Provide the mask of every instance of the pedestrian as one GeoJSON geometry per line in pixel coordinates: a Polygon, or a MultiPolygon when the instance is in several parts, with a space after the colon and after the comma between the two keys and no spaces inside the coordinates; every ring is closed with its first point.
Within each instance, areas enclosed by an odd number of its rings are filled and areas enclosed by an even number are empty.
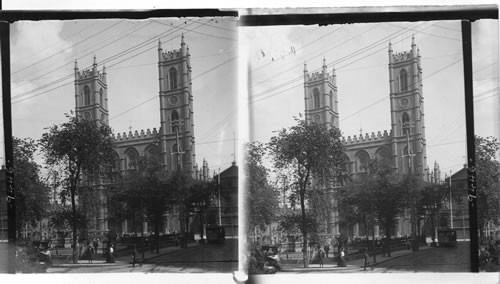
{"type": "Polygon", "coordinates": [[[324,247],[325,255],[326,253],[326,258],[328,258],[328,253],[330,248],[328,243],[326,243],[324,247]]]}
{"type": "Polygon", "coordinates": [[[114,251],[113,244],[110,244],[110,246],[108,250],[108,261],[109,263],[113,263],[115,262],[114,259],[114,251]]]}
{"type": "Polygon", "coordinates": [[[321,269],[323,266],[323,259],[325,255],[325,252],[324,251],[318,243],[318,261],[321,269]]]}
{"type": "Polygon", "coordinates": [[[135,263],[138,263],[142,268],[142,262],[141,264],[137,257],[137,247],[138,246],[134,245],[133,253],[132,258],[133,256],[132,263],[133,267],[135,267],[135,263]]]}
{"type": "Polygon", "coordinates": [[[95,253],[98,254],[98,242],[97,238],[94,238],[93,242],[94,250],[95,248],[95,253]]]}
{"type": "Polygon", "coordinates": [[[338,266],[345,267],[346,265],[345,252],[343,247],[341,247],[340,250],[340,256],[339,254],[340,261],[340,265],[338,266]]]}
{"type": "Polygon", "coordinates": [[[381,241],[381,246],[382,254],[385,258],[386,254],[386,242],[385,238],[382,238],[381,241]]]}
{"type": "Polygon", "coordinates": [[[88,246],[87,247],[88,257],[89,263],[92,263],[93,259],[94,249],[93,245],[89,242],[88,246]]]}
{"type": "Polygon", "coordinates": [[[374,269],[370,263],[368,251],[368,249],[365,249],[364,254],[364,271],[366,271],[366,267],[369,266],[373,272],[374,269]]]}

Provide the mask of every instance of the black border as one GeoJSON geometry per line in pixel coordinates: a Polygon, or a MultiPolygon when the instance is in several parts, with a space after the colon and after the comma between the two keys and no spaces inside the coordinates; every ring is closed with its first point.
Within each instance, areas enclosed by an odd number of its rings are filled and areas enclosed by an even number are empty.
{"type": "MultiPolygon", "coordinates": [[[[303,13],[291,14],[267,15],[244,15],[240,16],[240,26],[247,26],[287,25],[322,25],[379,22],[418,21],[447,20],[465,20],[474,21],[480,19],[498,19],[498,7],[491,5],[480,5],[478,6],[450,6],[422,7],[417,11],[398,11],[382,12],[378,11],[334,13],[302,14],[303,13]]],[[[411,8],[401,6],[401,10],[410,10],[411,8]]],[[[380,11],[385,7],[379,7],[380,11]]]]}
{"type": "Polygon", "coordinates": [[[35,11],[31,10],[18,10],[0,11],[0,20],[6,21],[10,23],[23,20],[31,20],[35,21],[46,20],[62,20],[91,19],[108,19],[125,18],[133,20],[136,19],[143,19],[159,17],[238,17],[238,11],[230,10],[225,11],[217,9],[159,9],[157,10],[116,10],[112,11],[94,10],[68,11],[46,10],[35,11]]]}
{"type": "Polygon", "coordinates": [[[8,225],[8,247],[7,251],[8,263],[8,273],[16,273],[16,261],[11,261],[16,259],[16,216],[15,195],[13,154],[12,131],[11,116],[11,99],[10,68],[10,35],[9,24],[5,22],[0,22],[0,39],[1,61],[2,98],[3,116],[4,120],[3,122],[5,153],[5,160],[6,170],[5,174],[6,182],[6,198],[8,225]]]}

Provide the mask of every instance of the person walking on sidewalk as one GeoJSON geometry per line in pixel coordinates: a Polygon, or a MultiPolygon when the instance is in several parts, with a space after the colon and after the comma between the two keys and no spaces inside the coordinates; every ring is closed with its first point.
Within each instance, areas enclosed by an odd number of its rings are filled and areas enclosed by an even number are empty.
{"type": "Polygon", "coordinates": [[[89,263],[92,263],[93,259],[94,249],[93,245],[89,242],[88,247],[87,245],[88,257],[89,263]]]}
{"type": "Polygon", "coordinates": [[[338,266],[342,267],[346,267],[346,264],[345,251],[343,247],[341,247],[340,250],[340,256],[339,254],[340,261],[340,265],[338,266]]]}
{"type": "Polygon", "coordinates": [[[134,246],[133,253],[132,258],[133,256],[132,263],[133,267],[135,267],[135,263],[138,263],[142,268],[142,263],[138,260],[137,255],[137,246],[134,246]]]}
{"type": "Polygon", "coordinates": [[[374,269],[370,263],[368,251],[368,249],[365,249],[364,252],[364,270],[365,272],[368,265],[371,269],[373,271],[374,269]]]}
{"type": "Polygon", "coordinates": [[[325,253],[323,249],[322,249],[320,245],[318,245],[318,261],[321,269],[323,266],[323,257],[324,259],[325,253]]]}

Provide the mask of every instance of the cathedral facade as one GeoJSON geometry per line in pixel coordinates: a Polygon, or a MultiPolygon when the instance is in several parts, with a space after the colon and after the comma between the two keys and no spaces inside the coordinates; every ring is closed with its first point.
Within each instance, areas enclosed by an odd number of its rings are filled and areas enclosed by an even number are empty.
{"type": "MultiPolygon", "coordinates": [[[[420,52],[412,37],[411,49],[403,52],[394,52],[390,43],[388,48],[389,70],[389,89],[391,125],[388,129],[365,134],[343,137],[343,143],[348,173],[353,176],[367,172],[370,160],[379,159],[385,159],[390,163],[396,173],[403,174],[410,173],[428,182],[437,182],[440,178],[439,166],[435,163],[433,172],[427,165],[424,111],[424,103],[422,79],[422,70],[420,58],[420,52]]],[[[305,117],[306,121],[323,124],[327,127],[334,127],[339,128],[339,120],[338,99],[335,69],[329,74],[326,63],[324,59],[321,72],[308,73],[306,64],[304,68],[304,83],[305,117]]],[[[410,235],[410,216],[404,214],[399,219],[395,229],[396,236],[410,235]]],[[[335,235],[339,234],[339,214],[333,210],[328,221],[326,233],[335,235]]],[[[352,230],[353,235],[359,235],[359,226],[357,224],[352,230]]],[[[332,199],[334,209],[336,205],[332,199]]],[[[379,230],[375,228],[377,236],[379,230]]]]}
{"type": "MultiPolygon", "coordinates": [[[[160,157],[162,167],[165,172],[173,172],[179,170],[192,176],[197,179],[208,180],[209,176],[208,162],[204,161],[202,167],[198,168],[196,164],[193,110],[193,99],[191,77],[191,69],[189,48],[184,41],[184,36],[182,36],[180,48],[172,51],[163,51],[160,41],[158,46],[159,102],[160,120],[159,127],[114,135],[113,140],[116,168],[123,173],[137,168],[140,157],[149,156],[160,157]]],[[[75,61],[75,111],[78,118],[95,121],[99,124],[109,125],[108,90],[106,69],[98,70],[96,58],[94,57],[93,67],[80,71],[75,61]]],[[[95,230],[102,231],[113,230],[117,232],[132,232],[132,227],[126,219],[120,224],[108,224],[106,201],[101,187],[101,192],[94,218],[95,230]]],[[[165,217],[164,232],[179,232],[179,212],[169,212],[165,217]]],[[[144,228],[148,228],[146,222],[144,228]]]]}

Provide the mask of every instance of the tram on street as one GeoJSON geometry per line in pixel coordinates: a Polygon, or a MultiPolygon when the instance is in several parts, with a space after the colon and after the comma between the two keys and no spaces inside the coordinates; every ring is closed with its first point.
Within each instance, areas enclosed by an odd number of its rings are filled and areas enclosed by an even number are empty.
{"type": "Polygon", "coordinates": [[[451,229],[447,228],[449,229],[439,229],[438,232],[438,243],[440,247],[456,247],[457,245],[457,233],[455,229],[451,229]]]}
{"type": "Polygon", "coordinates": [[[224,243],[225,237],[225,231],[224,227],[219,225],[213,224],[207,226],[206,231],[207,242],[210,243],[224,243]]]}

